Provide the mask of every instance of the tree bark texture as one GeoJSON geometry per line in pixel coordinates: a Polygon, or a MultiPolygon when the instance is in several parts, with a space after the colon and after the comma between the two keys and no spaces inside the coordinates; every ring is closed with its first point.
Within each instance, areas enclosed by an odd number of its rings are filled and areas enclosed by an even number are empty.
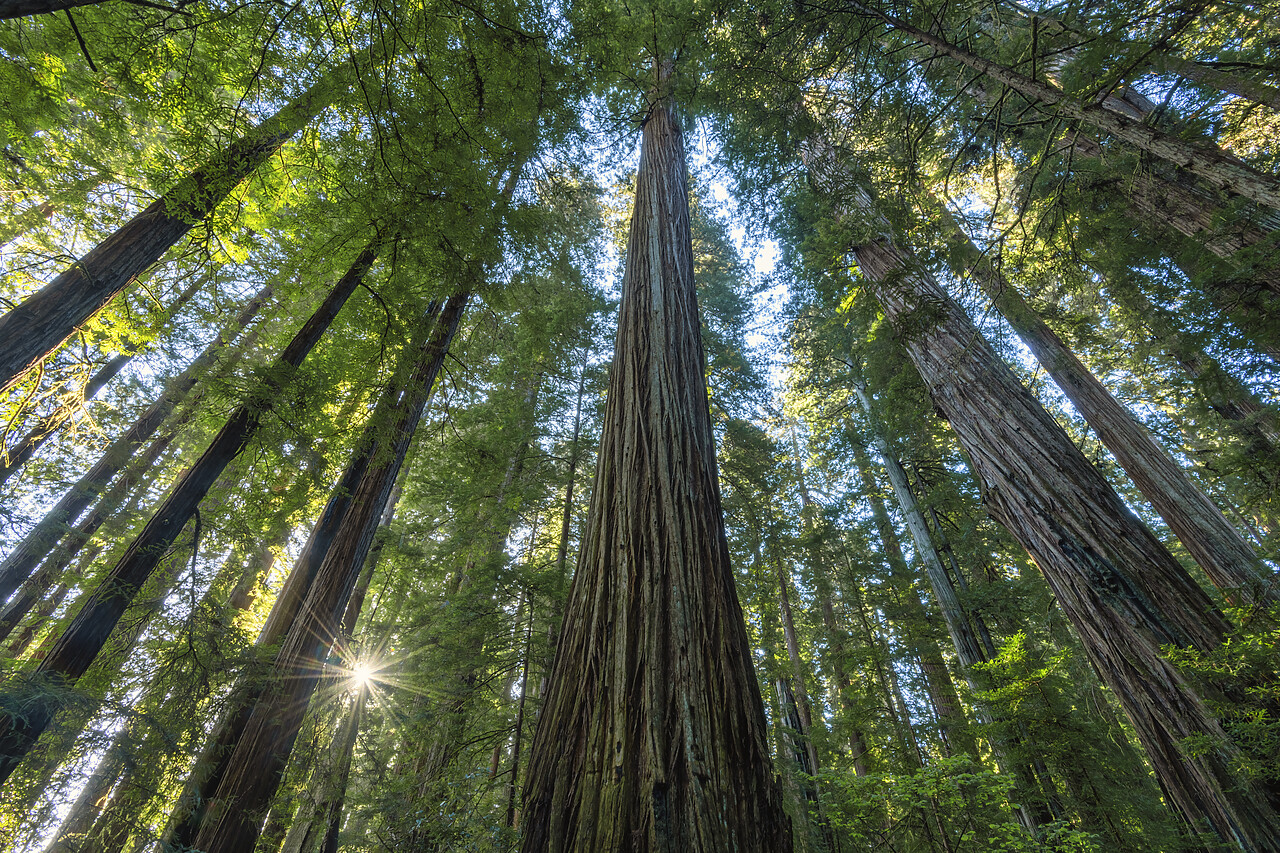
{"type": "Polygon", "coordinates": [[[1081,415],[1214,584],[1240,603],[1280,600],[1273,573],[1263,565],[1255,552],[1207,495],[1131,413],[1122,406],[1015,289],[976,248],[947,211],[939,205],[936,220],[954,248],[968,261],[970,274],[1081,415]]]}
{"type": "Polygon", "coordinates": [[[185,369],[166,385],[161,395],[134,423],[128,430],[109,445],[92,468],[78,480],[0,565],[0,600],[8,599],[56,544],[68,525],[72,523],[132,458],[135,451],[158,431],[181,401],[188,395],[218,355],[256,316],[271,297],[273,286],[267,285],[251,298],[231,324],[185,369]]]}
{"type": "MultiPolygon", "coordinates": [[[[1076,629],[1093,664],[1124,707],[1168,796],[1196,827],[1207,826],[1251,853],[1272,853],[1280,848],[1280,823],[1273,794],[1238,772],[1233,748],[1215,717],[1184,677],[1159,654],[1163,644],[1207,650],[1218,648],[1229,626],[1203,591],[1130,511],[1046,411],[1017,380],[957,304],[884,234],[852,250],[863,276],[907,350],[938,409],[949,422],[972,461],[988,511],[1020,541],[1039,566],[1063,610],[1076,629]],[[1182,750],[1182,740],[1208,734],[1217,748],[1193,757],[1182,750]]],[[[865,192],[856,193],[863,216],[877,216],[865,192]]],[[[826,164],[810,169],[818,176],[826,164]]]]}
{"type": "MultiPolygon", "coordinates": [[[[181,478],[94,593],[90,595],[33,675],[60,687],[71,687],[87,670],[135,596],[154,571],[161,558],[193,516],[199,504],[228,465],[236,458],[257,430],[265,410],[259,403],[239,405],[197,462],[181,478]]],[[[325,332],[376,259],[379,246],[375,241],[363,250],[357,260],[282,352],[274,366],[287,374],[295,371],[325,332]]],[[[0,781],[6,780],[63,703],[47,693],[29,709],[26,717],[0,720],[0,781]]],[[[274,383],[263,391],[267,397],[279,390],[274,383]]]]}
{"type": "Polygon", "coordinates": [[[28,370],[53,351],[139,275],[156,262],[197,223],[205,219],[246,178],[335,99],[350,82],[349,69],[345,66],[327,75],[277,112],[190,174],[56,278],[0,318],[0,393],[16,384],[28,370]]]}
{"type": "Polygon", "coordinates": [[[226,770],[202,819],[193,847],[208,853],[236,853],[254,846],[263,817],[278,788],[312,694],[321,679],[322,663],[337,636],[343,616],[421,416],[470,296],[463,292],[450,298],[423,343],[410,349],[410,362],[389,385],[383,397],[390,401],[388,419],[373,426],[376,430],[365,473],[351,496],[350,504],[275,658],[267,685],[253,708],[227,762],[226,770]]]}
{"type": "Polygon", "coordinates": [[[678,121],[671,107],[660,99],[651,109],[644,127],[616,344],[594,490],[551,679],[532,748],[525,789],[522,851],[683,851],[688,850],[791,851],[790,830],[772,774],[761,698],[753,669],[725,538],[694,282],[684,153],[678,121]]]}

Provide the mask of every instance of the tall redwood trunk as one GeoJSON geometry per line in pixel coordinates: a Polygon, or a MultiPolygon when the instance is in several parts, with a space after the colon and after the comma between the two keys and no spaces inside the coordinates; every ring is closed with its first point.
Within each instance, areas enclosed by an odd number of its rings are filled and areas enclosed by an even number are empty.
{"type": "Polygon", "coordinates": [[[138,448],[158,431],[180,402],[184,400],[217,357],[257,315],[271,296],[274,287],[267,285],[251,298],[231,324],[217,336],[191,364],[166,384],[160,397],[140,415],[127,431],[110,444],[95,463],[24,538],[0,565],[0,600],[7,599],[54,547],[64,531],[130,461],[138,448]]]}
{"type": "MultiPolygon", "coordinates": [[[[673,851],[682,850],[791,851],[790,831],[772,775],[761,700],[736,593],[725,535],[707,397],[694,281],[684,153],[678,121],[670,104],[660,99],[650,109],[644,127],[615,352],[593,496],[553,671],[532,747],[525,785],[522,851],[673,851]]],[[[661,86],[669,85],[668,72],[659,74],[661,86]]]]}
{"type": "Polygon", "coordinates": [[[468,293],[451,296],[429,336],[410,352],[411,361],[389,385],[384,398],[390,402],[387,421],[380,425],[363,476],[353,492],[349,506],[295,618],[285,634],[263,693],[258,699],[226,764],[226,770],[202,819],[193,846],[205,853],[232,853],[253,848],[264,816],[277,790],[312,694],[321,679],[322,663],[337,636],[343,616],[417,426],[466,305],[468,293]]]}
{"type": "Polygon", "coordinates": [[[936,219],[948,240],[970,266],[968,271],[1136,485],[1216,586],[1243,603],[1280,600],[1271,572],[1263,566],[1256,553],[1224,515],[1141,423],[1125,409],[975,246],[947,210],[935,201],[936,219]]]}
{"type": "Polygon", "coordinates": [[[831,150],[807,153],[811,175],[830,190],[841,189],[848,209],[867,219],[882,235],[852,249],[868,287],[899,335],[939,411],[948,420],[971,459],[990,513],[1023,544],[1040,568],[1099,673],[1125,709],[1168,796],[1195,826],[1207,826],[1251,853],[1280,851],[1280,819],[1276,791],[1243,776],[1221,725],[1183,676],[1160,655],[1163,644],[1211,651],[1219,646],[1230,626],[1191,577],[1135,517],[1053,419],[1001,361],[964,312],[912,258],[894,246],[866,191],[841,181],[842,171],[831,150]],[[1206,736],[1217,746],[1204,754],[1188,756],[1180,744],[1194,736],[1206,736]]]}
{"type": "Polygon", "coordinates": [[[57,277],[0,318],[0,393],[14,385],[30,368],[51,353],[110,300],[159,259],[197,223],[205,219],[246,178],[335,99],[351,81],[350,69],[345,65],[329,74],[191,173],[57,277]]]}
{"type": "MultiPolygon", "coordinates": [[[[151,576],[164,553],[190,521],[202,499],[232,460],[236,458],[257,430],[265,410],[256,405],[244,404],[237,408],[197,462],[181,478],[100,585],[86,601],[32,676],[60,688],[71,687],[86,672],[138,591],[151,576]]],[[[322,304],[290,342],[272,367],[285,376],[297,368],[322,336],[376,259],[379,246],[375,241],[365,249],[322,304]]],[[[66,701],[58,693],[42,695],[22,718],[10,717],[0,721],[0,782],[7,778],[66,701]]]]}

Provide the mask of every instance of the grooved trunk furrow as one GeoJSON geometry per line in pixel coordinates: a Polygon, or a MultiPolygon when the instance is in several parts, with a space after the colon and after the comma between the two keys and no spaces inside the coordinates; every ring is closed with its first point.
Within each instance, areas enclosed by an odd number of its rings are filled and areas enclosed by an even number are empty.
{"type": "MultiPolygon", "coordinates": [[[[1207,650],[1217,648],[1229,627],[1204,593],[1121,501],[1036,400],[1022,387],[961,310],[932,280],[913,270],[909,259],[884,239],[855,249],[856,258],[871,289],[900,335],[936,406],[946,417],[971,458],[991,514],[1014,534],[1036,561],[1102,677],[1120,699],[1164,787],[1178,808],[1196,825],[1210,824],[1222,837],[1258,853],[1280,850],[1280,821],[1270,792],[1240,775],[1233,765],[1233,751],[1215,718],[1189,684],[1158,652],[1163,643],[1207,650]],[[1218,741],[1218,748],[1198,757],[1185,756],[1179,745],[1185,738],[1206,734],[1218,741]]],[[[864,193],[863,210],[872,209],[864,193]]]]}
{"type": "Polygon", "coordinates": [[[789,851],[790,834],[771,775],[761,702],[749,655],[724,536],[694,288],[683,149],[674,114],[661,103],[651,111],[644,130],[616,347],[593,494],[568,607],[526,777],[523,851],[682,850],[789,851]]]}

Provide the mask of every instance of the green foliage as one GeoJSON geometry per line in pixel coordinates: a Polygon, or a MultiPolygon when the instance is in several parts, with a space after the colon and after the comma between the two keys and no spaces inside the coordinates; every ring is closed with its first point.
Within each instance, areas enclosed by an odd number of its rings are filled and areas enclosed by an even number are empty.
{"type": "Polygon", "coordinates": [[[822,779],[834,792],[827,804],[832,823],[848,833],[850,840],[864,850],[888,851],[933,850],[1016,853],[1093,853],[1100,849],[1094,836],[1066,826],[1048,825],[1039,837],[1028,834],[1016,821],[1011,811],[1018,806],[1011,799],[1014,782],[1007,776],[992,771],[963,756],[943,759],[913,772],[874,774],[858,778],[836,773],[822,779]]]}

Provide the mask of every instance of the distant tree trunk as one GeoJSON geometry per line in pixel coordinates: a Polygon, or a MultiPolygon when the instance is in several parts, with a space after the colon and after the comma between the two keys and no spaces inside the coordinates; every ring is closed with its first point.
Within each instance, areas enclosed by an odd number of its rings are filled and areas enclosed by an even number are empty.
{"type": "Polygon", "coordinates": [[[506,813],[506,826],[515,829],[518,824],[518,813],[516,804],[521,756],[526,705],[528,696],[530,667],[533,640],[534,612],[532,600],[528,600],[529,612],[525,643],[525,651],[520,682],[521,687],[514,727],[510,777],[508,785],[508,795],[506,813]]]}
{"type": "MultiPolygon", "coordinates": [[[[126,346],[127,351],[116,355],[90,377],[83,388],[68,392],[68,396],[79,399],[69,399],[44,416],[13,446],[0,455],[0,485],[4,484],[21,466],[25,464],[46,441],[55,435],[60,427],[67,422],[81,405],[88,402],[140,352],[145,348],[141,345],[130,341],[126,346]]],[[[188,287],[176,297],[166,313],[166,319],[171,318],[194,296],[205,282],[204,278],[194,278],[188,287]]]]}
{"type": "Polygon", "coordinates": [[[1252,853],[1277,851],[1280,829],[1275,792],[1241,774],[1233,747],[1213,714],[1184,678],[1159,652],[1163,644],[1207,650],[1218,648],[1230,626],[1203,591],[1130,511],[1062,430],[1001,361],[961,308],[893,242],[866,192],[840,181],[840,167],[830,151],[810,149],[806,158],[813,178],[844,196],[882,235],[852,249],[868,288],[901,338],[940,413],[948,420],[971,460],[989,510],[1031,553],[1077,631],[1093,664],[1121,701],[1169,798],[1195,826],[1207,825],[1252,853]],[[1180,743],[1192,736],[1207,736],[1217,747],[1195,757],[1184,754],[1180,743]]]}
{"type": "MultiPolygon", "coordinates": [[[[860,725],[855,722],[860,716],[851,695],[853,685],[844,668],[845,647],[845,633],[838,623],[831,600],[831,587],[823,560],[815,549],[810,549],[810,559],[814,588],[818,601],[827,638],[827,652],[824,657],[835,681],[837,695],[845,714],[845,723],[849,725],[849,744],[856,776],[865,776],[869,771],[867,760],[869,751],[860,725]]],[[[801,512],[806,531],[813,533],[815,529],[813,502],[807,486],[799,444],[794,429],[790,433],[801,502],[801,512]]]]}
{"type": "MultiPolygon", "coordinates": [[[[384,394],[356,443],[352,457],[326,503],[293,567],[277,595],[254,647],[273,653],[295,621],[322,564],[340,531],[357,489],[363,481],[377,447],[379,433],[390,414],[392,401],[384,394]]],[[[193,845],[208,804],[228,771],[232,751],[242,736],[257,697],[246,674],[238,682],[226,704],[226,710],[210,734],[176,801],[163,841],[171,847],[186,848],[193,845]]],[[[433,302],[424,315],[423,322],[438,321],[439,305],[433,302]]],[[[371,556],[379,552],[376,541],[370,548],[371,556]]]]}
{"type": "Polygon", "coordinates": [[[790,601],[790,574],[780,559],[777,564],[782,622],[784,639],[792,669],[792,683],[796,701],[796,710],[800,725],[796,728],[803,740],[803,748],[806,754],[809,775],[816,775],[820,767],[815,746],[812,739],[813,726],[811,705],[806,680],[806,669],[801,657],[790,601]]]}
{"type": "MultiPolygon", "coordinates": [[[[893,614],[895,621],[906,621],[900,627],[908,642],[919,657],[929,696],[938,713],[940,726],[950,749],[976,756],[977,748],[971,733],[953,681],[931,627],[935,623],[916,590],[913,574],[908,566],[897,535],[880,494],[865,451],[859,446],[854,446],[855,459],[881,543],[888,569],[895,582],[896,603],[900,612],[893,614]]],[[[972,664],[958,647],[957,652],[963,668],[972,664]]],[[[917,544],[917,553],[923,563],[927,559],[927,551],[917,544]]]]}
{"type": "Polygon", "coordinates": [[[850,7],[864,15],[873,18],[1005,86],[1033,101],[1055,109],[1063,116],[1115,137],[1140,150],[1184,168],[1215,186],[1280,211],[1280,181],[1245,164],[1215,148],[1181,139],[1107,108],[1102,103],[1080,103],[1047,84],[1031,78],[1003,65],[976,55],[931,32],[927,32],[855,0],[850,0],[850,7]]]}
{"type": "MultiPolygon", "coordinates": [[[[644,127],[618,332],[593,497],[553,670],[534,740],[526,780],[522,851],[681,850],[791,851],[790,831],[772,775],[762,705],[735,588],[723,524],[694,283],[684,155],[678,121],[671,107],[660,98],[650,109],[644,127]]],[[[669,66],[663,66],[658,85],[668,86],[669,66]]]]}
{"type": "Polygon", "coordinates": [[[202,819],[194,847],[208,853],[237,853],[255,843],[263,816],[277,790],[311,696],[318,684],[320,665],[333,642],[419,420],[465,308],[469,294],[451,296],[424,345],[411,349],[411,369],[402,370],[386,391],[388,421],[382,425],[365,472],[293,624],[289,625],[262,695],[258,699],[227,762],[227,768],[202,819]]]}
{"type": "MultiPolygon", "coordinates": [[[[149,728],[131,751],[121,738],[132,735],[127,727],[111,748],[120,750],[129,758],[108,800],[87,836],[94,853],[121,853],[136,824],[138,814],[158,791],[164,791],[165,772],[172,766],[168,754],[172,749],[171,733],[149,728]],[[141,763],[136,759],[147,755],[150,760],[141,763]]],[[[231,630],[235,619],[253,605],[255,588],[268,576],[275,562],[274,550],[287,542],[291,531],[287,512],[276,517],[273,528],[256,552],[240,570],[233,584],[229,583],[232,572],[224,572],[210,587],[203,602],[216,605],[217,623],[221,630],[231,630]],[[213,601],[220,593],[225,593],[225,600],[213,601]]],[[[203,681],[182,691],[182,699],[191,717],[179,731],[191,731],[197,723],[197,710],[211,691],[211,684],[203,681]]],[[[149,695],[140,700],[140,706],[149,699],[168,715],[182,714],[173,708],[175,701],[166,693],[172,686],[153,682],[149,695]]],[[[74,809],[60,833],[68,830],[75,813],[74,809]]]]}
{"type": "MultiPolygon", "coordinates": [[[[582,422],[582,405],[587,374],[585,360],[580,371],[575,409],[573,434],[570,445],[568,474],[562,506],[560,539],[557,549],[555,582],[568,584],[567,560],[572,529],[573,505],[577,471],[580,460],[580,433],[582,422]]],[[[541,697],[545,695],[555,653],[558,636],[558,622],[552,618],[547,625],[548,647],[547,656],[542,665],[537,696],[541,697]]]]}
{"type": "MultiPolygon", "coordinates": [[[[34,679],[64,688],[73,686],[90,665],[138,591],[150,576],[164,553],[182,531],[213,484],[255,433],[265,410],[246,403],[237,408],[197,462],[182,477],[95,592],[88,599],[35,672],[34,679]]],[[[375,242],[365,249],[319,308],[285,348],[273,367],[286,374],[296,369],[319,340],[376,259],[378,246],[375,242]]],[[[32,703],[26,717],[0,719],[0,782],[8,777],[64,702],[56,695],[47,695],[32,703]]]]}
{"type": "Polygon", "coordinates": [[[247,177],[334,100],[352,80],[350,70],[346,65],[323,76],[318,82],[190,174],[39,291],[0,317],[0,393],[11,388],[39,361],[56,350],[70,335],[161,257],[197,223],[204,220],[247,177]]]}
{"type": "Polygon", "coordinates": [[[310,801],[301,806],[310,812],[304,817],[295,817],[281,847],[281,853],[337,853],[342,811],[347,789],[355,745],[369,691],[368,685],[361,685],[352,698],[343,720],[330,746],[328,761],[316,765],[311,784],[310,801]]]}
{"type": "Polygon", "coordinates": [[[0,565],[0,600],[8,599],[56,544],[66,529],[128,463],[137,449],[160,429],[178,404],[186,397],[216,358],[257,315],[272,295],[273,287],[267,284],[248,302],[235,319],[186,369],[167,383],[161,395],[134,423],[128,430],[109,445],[91,469],[78,480],[0,565]]]}
{"type": "Polygon", "coordinates": [[[1275,588],[1271,572],[1264,567],[1256,553],[1210,499],[1137,420],[1110,393],[979,250],[942,205],[935,200],[936,220],[952,245],[970,265],[968,271],[1115,458],[1216,586],[1242,603],[1280,601],[1280,589],[1275,588]]]}

